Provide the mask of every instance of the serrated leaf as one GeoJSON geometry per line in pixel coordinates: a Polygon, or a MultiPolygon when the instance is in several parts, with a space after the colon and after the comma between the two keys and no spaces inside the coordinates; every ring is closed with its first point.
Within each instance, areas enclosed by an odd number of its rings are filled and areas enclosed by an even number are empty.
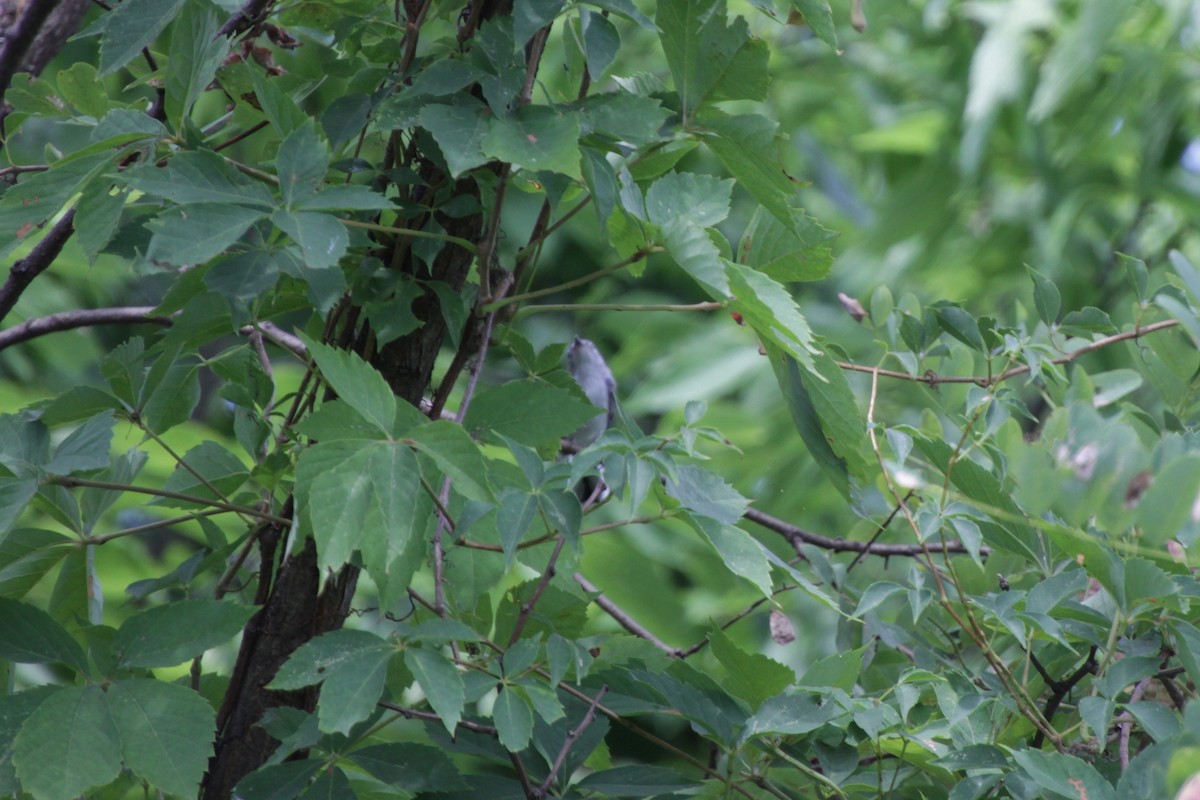
{"type": "Polygon", "coordinates": [[[804,21],[818,37],[837,52],[840,52],[838,44],[830,6],[829,0],[790,0],[790,5],[802,15],[804,21]]]}
{"type": "Polygon", "coordinates": [[[138,613],[126,620],[114,636],[112,647],[120,665],[132,667],[167,667],[174,666],[228,641],[241,631],[256,609],[231,603],[207,600],[180,600],[167,605],[154,607],[138,613]]]}
{"type": "Polygon", "coordinates": [[[107,698],[111,716],[121,742],[121,753],[126,767],[153,786],[171,795],[195,796],[213,750],[212,742],[215,731],[215,713],[211,705],[200,695],[184,686],[148,679],[114,681],[108,688],[107,698]]]}
{"type": "Polygon", "coordinates": [[[670,173],[656,180],[646,193],[645,208],[648,219],[656,225],[663,227],[675,222],[684,222],[700,228],[708,228],[721,222],[729,216],[733,180],[692,173],[670,173]]]}
{"type": "Polygon", "coordinates": [[[1082,800],[1117,800],[1117,795],[1111,784],[1090,764],[1074,756],[1061,753],[1052,754],[1023,748],[1013,753],[1013,758],[1029,775],[1037,786],[1046,791],[1070,798],[1082,800]]]}
{"type": "Polygon", "coordinates": [[[138,56],[143,48],[149,45],[176,15],[186,0],[127,0],[114,8],[104,19],[100,45],[99,73],[101,77],[108,75],[138,56]]]}
{"type": "Polygon", "coordinates": [[[4,597],[0,597],[0,657],[20,663],[62,663],[81,671],[87,670],[87,659],[81,646],[63,627],[41,608],[4,597]]]}
{"type": "Polygon", "coordinates": [[[196,101],[212,82],[218,68],[226,58],[230,48],[229,37],[216,35],[219,27],[216,8],[206,3],[191,2],[186,5],[173,26],[170,43],[170,57],[167,61],[163,82],[167,120],[175,124],[176,131],[182,131],[196,101]]]}
{"type": "Polygon", "coordinates": [[[113,154],[102,152],[57,165],[46,171],[33,174],[7,190],[0,199],[0,255],[9,252],[15,243],[23,239],[61,210],[66,203],[81,187],[113,165],[113,154]]]}
{"type": "Polygon", "coordinates": [[[764,99],[767,81],[767,49],[764,43],[751,37],[745,20],[739,17],[732,24],[728,24],[724,0],[680,0],[657,5],[656,23],[661,30],[660,41],[682,103],[682,116],[687,120],[702,103],[711,98],[730,99],[764,99]]]}
{"type": "Polygon", "coordinates": [[[93,181],[84,190],[77,205],[77,212],[74,221],[76,236],[88,259],[89,264],[94,264],[100,253],[111,241],[121,217],[128,194],[123,191],[113,192],[106,181],[93,181]]]}
{"type": "Polygon", "coordinates": [[[481,450],[461,425],[444,420],[438,420],[409,431],[406,435],[405,442],[433,458],[439,469],[451,478],[454,489],[468,499],[484,502],[494,501],[495,497],[487,482],[487,467],[481,450]]]}
{"type": "Polygon", "coordinates": [[[837,703],[829,700],[822,704],[804,694],[776,695],[766,700],[757,713],[748,720],[742,736],[743,740],[749,740],[751,736],[763,734],[788,735],[801,735],[817,729],[844,713],[837,703]]]}
{"type": "Polygon", "coordinates": [[[231,169],[225,160],[210,150],[179,152],[160,167],[150,163],[141,164],[120,174],[121,180],[132,188],[182,204],[208,203],[237,204],[269,208],[274,204],[271,193],[264,184],[244,176],[231,169]]]}
{"type": "Polygon", "coordinates": [[[465,692],[462,679],[455,667],[439,653],[421,648],[410,648],[405,650],[404,662],[424,693],[434,711],[438,714],[447,731],[453,735],[461,715],[465,702],[465,692]]]}
{"type": "Polygon", "coordinates": [[[821,280],[829,274],[833,260],[832,248],[829,242],[835,234],[823,228],[812,218],[799,211],[792,210],[792,225],[786,225],[762,207],[755,211],[739,245],[739,262],[758,271],[781,283],[821,280]]]}
{"type": "Polygon", "coordinates": [[[323,189],[299,202],[296,206],[296,210],[313,211],[336,210],[392,210],[395,206],[388,198],[366,186],[347,184],[337,184],[323,189]]]}
{"type": "Polygon", "coordinates": [[[230,204],[205,202],[168,210],[146,225],[154,232],[147,253],[148,258],[161,260],[178,266],[202,263],[218,255],[238,241],[250,227],[266,216],[264,211],[230,204]]]}
{"type": "Polygon", "coordinates": [[[40,800],[74,800],[90,788],[110,782],[119,776],[121,765],[119,736],[111,715],[105,693],[99,685],[64,687],[42,702],[28,718],[13,742],[13,762],[24,790],[40,800]]]}
{"type": "Polygon", "coordinates": [[[320,728],[323,732],[349,733],[353,726],[372,714],[383,690],[387,674],[387,665],[396,650],[380,637],[367,631],[339,630],[321,635],[298,648],[279,670],[269,686],[274,689],[293,690],[323,682],[318,705],[320,728]]]}
{"type": "Polygon", "coordinates": [[[62,99],[81,113],[99,120],[106,114],[109,108],[109,99],[103,85],[98,79],[97,69],[91,64],[86,62],[76,62],[70,68],[57,72],[56,83],[62,99]]]}
{"type": "Polygon", "coordinates": [[[16,528],[0,539],[0,596],[16,599],[24,595],[43,577],[75,546],[73,540],[56,532],[34,528],[16,528]]]}
{"type": "Polygon", "coordinates": [[[571,107],[578,110],[582,137],[599,133],[636,146],[658,141],[662,138],[661,130],[670,114],[658,99],[619,92],[593,95],[573,103],[571,107]]]}
{"type": "Polygon", "coordinates": [[[731,310],[742,315],[745,322],[751,325],[763,341],[773,343],[782,349],[791,357],[810,369],[814,366],[814,356],[817,351],[813,343],[811,330],[790,293],[781,285],[766,275],[730,262],[724,262],[733,299],[730,304],[731,310]]]}
{"type": "Polygon", "coordinates": [[[668,480],[666,486],[668,494],[677,499],[686,509],[726,524],[736,523],[744,515],[749,502],[720,476],[713,472],[696,466],[680,465],[676,471],[675,480],[668,480]]]}
{"type": "Polygon", "coordinates": [[[384,437],[390,434],[396,414],[396,397],[380,373],[356,354],[331,347],[301,335],[303,340],[321,372],[322,376],[339,397],[375,426],[384,437]]]}
{"type": "Polygon", "coordinates": [[[272,223],[282,230],[299,246],[305,262],[310,267],[316,269],[324,269],[335,267],[346,252],[349,246],[349,237],[344,226],[337,218],[325,213],[311,212],[291,212],[279,210],[273,213],[271,217],[272,223]]]}
{"type": "Polygon", "coordinates": [[[626,765],[590,773],[576,785],[590,792],[595,792],[597,796],[642,798],[675,796],[674,792],[687,790],[693,786],[693,782],[669,768],[645,765],[626,765]]]}
{"type": "Polygon", "coordinates": [[[483,153],[482,144],[490,129],[491,115],[486,105],[475,101],[452,104],[432,104],[421,109],[419,117],[420,125],[430,131],[442,152],[452,176],[458,178],[469,170],[488,162],[489,157],[483,153]]]}
{"type": "Polygon", "coordinates": [[[317,134],[314,122],[310,119],[287,135],[280,144],[275,163],[285,206],[290,210],[298,202],[314,194],[322,182],[329,165],[329,151],[317,134]]]}
{"type": "Polygon", "coordinates": [[[505,436],[525,445],[534,446],[569,435],[595,416],[596,409],[569,391],[535,380],[525,380],[511,382],[479,392],[471,406],[463,425],[476,437],[494,434],[505,436]]]}
{"type": "Polygon", "coordinates": [[[1048,326],[1056,324],[1061,304],[1061,295],[1056,285],[1039,272],[1027,266],[1027,270],[1034,285],[1034,297],[1035,307],[1041,320],[1048,326]]]}
{"type": "Polygon", "coordinates": [[[728,688],[731,693],[749,702],[752,708],[757,708],[768,698],[781,692],[795,682],[796,677],[792,669],[760,653],[748,653],[739,648],[721,629],[717,628],[707,634],[713,653],[726,671],[728,688]]]}
{"type": "Polygon", "coordinates": [[[769,563],[761,545],[747,532],[734,526],[702,517],[690,517],[689,522],[693,528],[700,532],[720,556],[728,569],[735,574],[746,579],[756,586],[765,597],[770,597],[772,593],[772,583],[769,563]]]}
{"type": "Polygon", "coordinates": [[[503,747],[511,752],[519,752],[527,747],[533,731],[533,713],[528,703],[520,693],[509,685],[504,685],[498,694],[492,709],[493,720],[496,726],[500,743],[503,747]]]}
{"type": "MultiPolygon", "coordinates": [[[[712,297],[723,300],[732,295],[719,249],[705,230],[686,220],[674,220],[661,228],[662,242],[667,252],[680,267],[705,288],[712,297]]],[[[610,220],[617,218],[615,214],[610,220]]]]}
{"type": "Polygon", "coordinates": [[[110,461],[109,453],[115,421],[110,411],[104,411],[88,420],[69,434],[55,449],[52,458],[44,467],[46,472],[58,475],[66,475],[76,472],[100,469],[108,465],[110,461]]]}
{"type": "Polygon", "coordinates": [[[568,175],[577,175],[579,171],[580,153],[578,145],[580,127],[578,113],[566,109],[538,106],[522,106],[514,115],[492,120],[480,144],[483,154],[528,170],[555,172],[568,175]]]}
{"type": "Polygon", "coordinates": [[[389,786],[412,793],[437,792],[466,789],[467,785],[454,764],[443,750],[426,745],[406,742],[366,746],[355,750],[347,756],[371,775],[389,786]]]}
{"type": "Polygon", "coordinates": [[[385,573],[393,560],[401,555],[411,538],[424,522],[416,513],[420,486],[420,473],[416,457],[406,445],[392,442],[373,442],[338,441],[319,443],[303,452],[297,467],[297,492],[301,506],[310,517],[322,567],[339,567],[348,561],[355,550],[362,551],[367,568],[385,573]]]}

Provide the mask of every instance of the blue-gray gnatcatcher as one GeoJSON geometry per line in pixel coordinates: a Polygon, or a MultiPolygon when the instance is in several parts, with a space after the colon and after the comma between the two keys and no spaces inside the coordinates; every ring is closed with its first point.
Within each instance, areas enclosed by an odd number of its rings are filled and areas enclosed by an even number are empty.
{"type": "Polygon", "coordinates": [[[605,410],[588,421],[567,439],[576,451],[584,449],[594,443],[614,421],[616,408],[616,384],[611,371],[593,342],[576,336],[567,352],[567,365],[568,371],[593,405],[605,410]]]}

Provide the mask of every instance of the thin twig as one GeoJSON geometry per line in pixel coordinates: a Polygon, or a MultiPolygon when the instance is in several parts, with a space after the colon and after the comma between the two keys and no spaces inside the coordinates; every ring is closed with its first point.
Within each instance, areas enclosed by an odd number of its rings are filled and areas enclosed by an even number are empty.
{"type": "MultiPolygon", "coordinates": [[[[1021,365],[1010,368],[995,376],[940,376],[931,371],[916,376],[903,372],[838,361],[838,366],[842,369],[913,382],[923,383],[933,386],[944,383],[967,383],[986,388],[996,385],[1016,376],[1029,373],[1031,369],[1029,365],[1021,365]]],[[[1116,334],[1091,342],[1068,354],[1043,362],[1058,365],[1069,363],[1087,354],[1119,342],[1138,339],[1142,336],[1179,325],[1179,320],[1169,319],[1143,326],[1138,326],[1131,330],[1116,334]]]]}
{"type": "Polygon", "coordinates": [[[507,646],[511,647],[520,639],[520,635],[528,621],[536,605],[555,573],[555,565],[565,543],[565,536],[560,535],[548,560],[547,565],[532,595],[521,607],[507,646]]]}
{"type": "MultiPolygon", "coordinates": [[[[756,509],[750,508],[745,513],[745,518],[784,536],[797,548],[802,543],[837,552],[854,552],[886,557],[894,556],[920,558],[927,554],[922,545],[890,544],[883,544],[850,540],[830,537],[808,531],[790,524],[756,509]]],[[[947,552],[956,553],[969,553],[970,551],[960,542],[947,542],[947,552]]],[[[990,547],[980,547],[980,556],[990,554],[990,547]]]]}
{"type": "Polygon", "coordinates": [[[95,488],[116,491],[131,492],[180,500],[246,515],[287,526],[291,526],[291,520],[277,515],[206,498],[170,491],[125,484],[81,478],[74,476],[59,476],[51,475],[44,479],[45,483],[70,488],[95,488]]]}
{"type": "MultiPolygon", "coordinates": [[[[437,714],[401,706],[390,702],[381,700],[376,705],[397,712],[406,718],[441,723],[443,719],[437,714]]],[[[496,736],[498,731],[494,727],[466,720],[459,719],[457,726],[473,732],[487,735],[496,736]]]]}
{"type": "Polygon", "coordinates": [[[596,710],[602,698],[608,691],[608,686],[604,684],[590,704],[586,713],[579,725],[569,731],[550,769],[549,773],[537,790],[538,798],[545,797],[556,773],[562,766],[571,748],[590,724],[594,721],[596,710]]]}
{"type": "Polygon", "coordinates": [[[611,616],[615,621],[632,634],[648,642],[672,657],[679,658],[685,657],[684,652],[665,643],[604,594],[582,574],[577,572],[573,575],[573,579],[588,593],[594,595],[590,600],[611,616]]]}

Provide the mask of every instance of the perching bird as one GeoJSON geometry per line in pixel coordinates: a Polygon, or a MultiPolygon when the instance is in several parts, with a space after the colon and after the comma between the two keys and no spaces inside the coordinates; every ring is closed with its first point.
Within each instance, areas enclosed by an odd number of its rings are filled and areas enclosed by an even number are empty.
{"type": "Polygon", "coordinates": [[[611,371],[593,342],[576,336],[567,353],[567,368],[590,402],[605,411],[596,415],[571,435],[568,440],[577,452],[595,443],[614,420],[616,408],[616,384],[611,371]]]}
{"type": "MultiPolygon", "coordinates": [[[[604,410],[584,424],[566,440],[571,451],[578,452],[596,442],[615,419],[616,407],[616,383],[610,370],[603,357],[591,341],[576,337],[567,351],[567,365],[568,371],[592,404],[604,410]]],[[[606,499],[609,493],[607,486],[593,478],[584,478],[575,488],[575,492],[586,507],[606,499]]]]}

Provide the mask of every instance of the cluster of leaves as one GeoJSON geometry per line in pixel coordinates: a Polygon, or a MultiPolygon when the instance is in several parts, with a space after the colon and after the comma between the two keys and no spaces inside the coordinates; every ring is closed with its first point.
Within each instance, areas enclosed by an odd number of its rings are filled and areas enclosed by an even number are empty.
{"type": "MultiPolygon", "coordinates": [[[[703,793],[760,797],[1164,796],[1185,782],[1200,751],[1200,644],[1190,552],[1200,534],[1200,470],[1191,387],[1200,362],[1200,274],[1182,252],[1171,255],[1171,275],[1128,257],[1132,310],[1063,312],[1056,284],[1031,270],[1032,298],[1005,322],[879,288],[864,309],[876,342],[852,364],[812,332],[787,285],[825,277],[832,261],[828,233],[798,207],[797,185],[779,166],[777,124],[746,109],[769,96],[768,44],[719,0],[662,2],[653,20],[626,0],[526,3],[482,21],[456,7],[419,3],[398,21],[393,3],[312,0],[279,11],[274,23],[307,33],[329,59],[320,78],[283,80],[231,47],[224,10],[203,0],[127,0],[92,26],[97,59],[13,84],[6,130],[15,143],[49,125],[59,151],[0,197],[0,247],[8,254],[66,220],[85,259],[165,282],[156,308],[126,315],[168,330],[127,339],[98,365],[96,379],[0,420],[0,658],[54,669],[57,680],[0,697],[0,794],[67,800],[86,792],[115,797],[141,783],[180,797],[196,793],[235,687],[201,656],[247,630],[275,551],[263,531],[283,531],[282,559],[312,543],[325,581],[362,569],[360,624],[312,637],[280,668],[267,689],[282,695],[319,691],[315,704],[272,708],[259,724],[280,746],[237,790],[239,796],[643,797],[703,793]],[[535,346],[523,322],[537,300],[622,273],[637,279],[650,270],[680,274],[708,300],[668,308],[727,309],[756,335],[811,460],[854,512],[871,521],[870,542],[818,537],[761,513],[708,463],[724,441],[691,402],[675,429],[648,434],[627,414],[595,444],[564,461],[559,442],[597,413],[561,367],[562,345],[535,346]],[[633,525],[667,554],[696,545],[756,595],[751,606],[689,649],[670,646],[592,585],[586,553],[596,540],[633,525]],[[475,377],[456,390],[453,365],[429,404],[406,403],[374,355],[420,329],[426,300],[435,297],[460,371],[483,318],[482,355],[502,353],[522,377],[475,390],[475,377]],[[148,606],[112,626],[98,553],[171,524],[196,531],[197,551],[164,576],[142,577],[126,593],[148,606]],[[794,669],[751,649],[725,629],[764,603],[775,605],[776,642],[789,640],[778,597],[793,590],[835,627],[839,651],[794,669]],[[587,208],[612,262],[582,278],[532,289],[550,235],[587,208]],[[496,227],[469,239],[447,229],[455,219],[501,220],[506,192],[532,194],[544,207],[525,248],[505,251],[496,227]],[[232,416],[231,433],[176,450],[212,374],[232,416]],[[622,49],[649,40],[662,50],[656,72],[613,77],[622,49]],[[430,276],[449,248],[477,257],[465,287],[430,276]],[[852,571],[877,554],[907,557],[903,579],[852,571]],[[114,508],[139,506],[180,515],[114,529],[114,508]],[[601,472],[613,496],[602,505],[581,503],[574,487],[601,472]],[[1128,365],[1088,373],[1084,358],[1129,347],[1128,365]],[[317,114],[304,101],[332,76],[341,94],[317,114]],[[424,270],[400,270],[381,256],[399,241],[424,270]],[[141,477],[150,454],[170,457],[170,475],[141,477]],[[621,626],[616,632],[588,616],[593,602],[621,626]],[[921,383],[919,402],[899,394],[921,383]]],[[[795,0],[793,10],[834,45],[828,4],[795,0]]],[[[1062,95],[1034,101],[1051,115],[1062,95]]],[[[10,669],[14,689],[33,673],[10,669]]]]}

